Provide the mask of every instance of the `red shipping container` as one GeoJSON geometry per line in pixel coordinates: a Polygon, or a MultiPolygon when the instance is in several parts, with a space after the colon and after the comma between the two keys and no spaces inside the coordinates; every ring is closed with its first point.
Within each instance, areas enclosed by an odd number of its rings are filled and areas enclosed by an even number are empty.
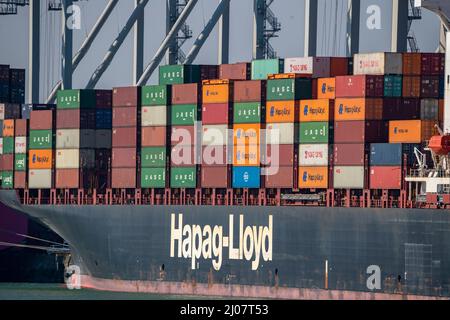
{"type": "Polygon", "coordinates": [[[26,189],[26,182],[27,172],[17,172],[17,170],[14,174],[14,188],[17,189],[26,189]]]}
{"type": "Polygon", "coordinates": [[[195,133],[195,127],[193,126],[174,126],[172,127],[171,138],[171,144],[172,146],[179,145],[195,145],[197,137],[195,133]]]}
{"type": "Polygon", "coordinates": [[[330,77],[342,76],[349,75],[349,58],[341,57],[331,57],[330,62],[330,77]]]}
{"type": "Polygon", "coordinates": [[[130,127],[126,128],[116,128],[112,130],[112,145],[114,148],[121,147],[136,147],[137,145],[137,128],[135,127],[130,127]]]}
{"type": "Polygon", "coordinates": [[[56,129],[95,129],[96,117],[95,110],[68,109],[66,110],[58,110],[56,116],[56,129]]]}
{"type": "Polygon", "coordinates": [[[335,143],[384,143],[388,142],[389,127],[388,122],[382,121],[342,121],[338,122],[335,122],[335,126],[334,139],[335,143]]]}
{"type": "Polygon", "coordinates": [[[243,103],[244,102],[258,102],[265,101],[266,97],[266,81],[238,81],[234,83],[234,101],[243,103]]]}
{"type": "Polygon", "coordinates": [[[265,176],[265,187],[268,188],[293,188],[294,186],[294,171],[293,167],[289,166],[290,167],[279,167],[278,170],[277,174],[273,175],[269,175],[265,176]]]}
{"type": "Polygon", "coordinates": [[[15,136],[18,137],[24,137],[28,136],[28,120],[26,119],[19,119],[15,121],[15,136]]]}
{"type": "Polygon", "coordinates": [[[212,125],[229,124],[230,120],[230,105],[226,103],[224,104],[204,104],[202,107],[202,121],[203,125],[212,125]]]}
{"type": "Polygon", "coordinates": [[[136,156],[136,149],[134,148],[115,148],[113,149],[112,150],[112,167],[115,168],[135,168],[137,167],[136,156]]]}
{"type": "Polygon", "coordinates": [[[186,146],[176,145],[178,146],[173,146],[171,149],[171,166],[174,167],[192,167],[196,165],[196,161],[195,146],[186,146]]]}
{"type": "Polygon", "coordinates": [[[199,104],[201,101],[201,92],[200,85],[196,83],[190,84],[178,84],[172,86],[172,104],[174,105],[195,104],[199,104]]]}
{"type": "Polygon", "coordinates": [[[30,118],[30,130],[49,130],[53,129],[54,117],[54,111],[50,110],[46,110],[44,111],[31,111],[30,118]]]}
{"type": "Polygon", "coordinates": [[[403,79],[403,83],[402,96],[405,98],[420,98],[421,90],[421,77],[419,76],[404,76],[403,79]]]}
{"type": "Polygon", "coordinates": [[[133,106],[135,107],[139,106],[140,98],[140,91],[141,93],[140,87],[123,87],[119,88],[114,88],[113,91],[113,107],[129,107],[133,106]]]}
{"type": "Polygon", "coordinates": [[[80,171],[77,169],[57,169],[56,171],[55,180],[55,184],[57,189],[76,189],[81,187],[80,184],[80,171]]]}
{"type": "Polygon", "coordinates": [[[396,190],[401,189],[402,177],[402,168],[394,166],[392,167],[371,167],[370,170],[369,181],[370,179],[370,189],[374,189],[389,190],[389,189],[396,190]]]}
{"type": "Polygon", "coordinates": [[[3,158],[2,163],[3,171],[14,171],[14,154],[4,154],[2,158],[3,158]]]}
{"type": "Polygon", "coordinates": [[[422,53],[422,60],[421,64],[422,71],[422,75],[444,75],[445,73],[445,54],[439,53],[422,53]]]}
{"type": "Polygon", "coordinates": [[[368,75],[359,75],[357,76],[340,76],[336,77],[336,98],[352,98],[375,97],[384,97],[384,76],[368,75]]]}
{"type": "Polygon", "coordinates": [[[408,99],[394,98],[389,98],[384,100],[383,116],[383,120],[389,121],[392,120],[419,120],[421,116],[421,106],[420,99],[406,98],[408,99]]]}
{"type": "Polygon", "coordinates": [[[440,77],[438,76],[423,76],[421,79],[421,97],[424,98],[439,98],[440,81],[440,77]]]}
{"type": "Polygon", "coordinates": [[[422,65],[422,54],[420,53],[403,53],[403,75],[415,75],[417,76],[421,74],[422,65]]]}
{"type": "Polygon", "coordinates": [[[112,114],[112,122],[113,128],[124,127],[133,127],[137,126],[137,108],[135,107],[117,107],[113,109],[112,114]]]}
{"type": "Polygon", "coordinates": [[[266,146],[261,146],[261,160],[264,165],[269,167],[272,166],[287,166],[294,167],[295,162],[294,157],[294,145],[268,145],[266,146]],[[276,156],[275,152],[279,154],[276,156]]]}
{"type": "Polygon", "coordinates": [[[166,146],[167,136],[167,131],[166,127],[143,127],[142,130],[142,147],[157,147],[166,146]]]}
{"type": "Polygon", "coordinates": [[[336,166],[364,166],[367,158],[368,160],[368,151],[365,146],[365,144],[335,144],[334,147],[333,164],[336,166]]]}
{"type": "Polygon", "coordinates": [[[312,99],[318,99],[318,80],[319,79],[316,78],[312,79],[312,99]]]}
{"type": "Polygon", "coordinates": [[[230,172],[228,166],[202,166],[201,171],[201,188],[228,188],[230,184],[230,172]]]}
{"type": "Polygon", "coordinates": [[[242,80],[240,81],[250,80],[251,76],[251,64],[249,63],[237,63],[235,64],[224,64],[219,66],[219,78],[225,80],[242,80]]]}
{"type": "Polygon", "coordinates": [[[201,157],[203,166],[222,166],[226,165],[230,163],[231,165],[231,161],[228,161],[228,157],[227,146],[206,146],[202,148],[202,153],[201,157]]]}
{"type": "Polygon", "coordinates": [[[112,188],[117,188],[121,189],[130,188],[135,188],[137,187],[136,180],[137,182],[136,175],[136,168],[113,168],[112,170],[111,181],[112,188]]]}

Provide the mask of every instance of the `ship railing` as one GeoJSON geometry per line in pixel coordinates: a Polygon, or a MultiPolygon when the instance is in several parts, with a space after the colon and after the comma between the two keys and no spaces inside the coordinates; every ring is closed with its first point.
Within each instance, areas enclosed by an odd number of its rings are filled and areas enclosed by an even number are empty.
{"type": "Polygon", "coordinates": [[[409,173],[408,178],[450,178],[450,172],[446,170],[422,169],[424,170],[416,169],[411,169],[409,173]]]}

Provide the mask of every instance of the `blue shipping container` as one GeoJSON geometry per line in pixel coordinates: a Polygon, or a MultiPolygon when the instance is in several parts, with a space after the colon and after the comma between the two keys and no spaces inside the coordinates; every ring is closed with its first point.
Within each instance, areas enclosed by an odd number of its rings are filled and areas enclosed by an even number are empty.
{"type": "Polygon", "coordinates": [[[261,171],[260,167],[233,167],[233,188],[260,188],[261,184],[261,171]]]}
{"type": "Polygon", "coordinates": [[[99,109],[97,110],[96,111],[96,129],[111,129],[112,127],[112,110],[108,109],[99,109]]]}
{"type": "Polygon", "coordinates": [[[395,144],[381,143],[379,144],[371,144],[370,165],[373,166],[399,166],[403,165],[403,155],[407,155],[408,159],[408,166],[412,166],[416,160],[414,153],[414,149],[421,146],[417,144],[395,144]]]}

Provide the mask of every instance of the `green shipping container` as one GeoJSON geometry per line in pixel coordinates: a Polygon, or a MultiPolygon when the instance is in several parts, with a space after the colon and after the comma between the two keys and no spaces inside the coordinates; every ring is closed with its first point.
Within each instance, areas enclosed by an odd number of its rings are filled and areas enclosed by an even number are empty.
{"type": "Polygon", "coordinates": [[[4,137],[3,140],[3,154],[14,154],[15,141],[14,137],[4,137]]]}
{"type": "Polygon", "coordinates": [[[327,122],[305,122],[300,124],[300,135],[299,140],[301,144],[328,144],[330,140],[330,124],[327,122]]]}
{"type": "Polygon", "coordinates": [[[198,114],[197,105],[176,105],[171,107],[171,123],[172,125],[181,126],[187,126],[194,125],[198,118],[198,114]]]}
{"type": "Polygon", "coordinates": [[[261,123],[261,119],[262,109],[261,103],[257,102],[250,103],[234,103],[234,124],[242,124],[261,123]]]}
{"type": "Polygon", "coordinates": [[[401,75],[386,75],[384,78],[384,96],[387,97],[402,97],[403,81],[403,79],[401,75]]]}
{"type": "Polygon", "coordinates": [[[166,168],[143,168],[141,172],[141,187],[144,188],[165,188],[166,186],[166,168]]]}
{"type": "Polygon", "coordinates": [[[81,109],[79,108],[88,109],[95,108],[96,104],[96,95],[95,90],[85,89],[87,90],[64,90],[58,91],[57,96],[57,108],[60,109],[81,109]]]}
{"type": "Polygon", "coordinates": [[[146,86],[142,87],[142,96],[141,98],[142,102],[142,106],[165,106],[170,104],[170,87],[166,85],[158,85],[156,86],[146,86]]]}
{"type": "Polygon", "coordinates": [[[166,167],[166,148],[164,147],[149,147],[147,148],[142,148],[141,153],[141,164],[143,168],[161,168],[166,167]]]}
{"type": "Polygon", "coordinates": [[[279,74],[284,72],[284,59],[270,59],[268,60],[256,60],[252,61],[252,80],[266,80],[270,74],[279,74]]]}
{"type": "Polygon", "coordinates": [[[296,79],[285,79],[269,80],[267,83],[267,101],[284,101],[295,100],[312,99],[312,83],[311,79],[298,78],[296,79]]]}
{"type": "Polygon", "coordinates": [[[190,167],[176,168],[172,167],[171,170],[171,188],[196,188],[197,184],[197,168],[195,167],[190,167]]]}
{"type": "Polygon", "coordinates": [[[10,171],[6,171],[2,172],[2,188],[5,189],[13,189],[14,185],[14,173],[10,171]]]}
{"type": "Polygon", "coordinates": [[[43,150],[52,149],[53,147],[53,135],[51,130],[31,130],[30,132],[29,143],[29,149],[36,150],[43,150]]]}
{"type": "Polygon", "coordinates": [[[189,83],[200,83],[200,65],[167,65],[165,66],[160,66],[159,71],[159,84],[162,85],[180,84],[189,83]]]}
{"type": "Polygon", "coordinates": [[[14,164],[15,162],[15,171],[26,171],[27,167],[27,155],[25,154],[16,154],[14,164]]]}

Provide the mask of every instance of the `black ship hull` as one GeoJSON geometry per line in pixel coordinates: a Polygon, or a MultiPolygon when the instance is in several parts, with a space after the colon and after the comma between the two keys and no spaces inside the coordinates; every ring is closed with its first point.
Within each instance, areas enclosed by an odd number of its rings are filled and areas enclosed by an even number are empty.
{"type": "Polygon", "coordinates": [[[78,266],[81,273],[81,286],[103,290],[248,297],[327,299],[401,299],[450,297],[450,216],[446,210],[421,210],[300,207],[152,206],[21,206],[14,192],[0,191],[0,201],[37,219],[52,229],[70,244],[72,251],[72,264],[78,266]]]}

